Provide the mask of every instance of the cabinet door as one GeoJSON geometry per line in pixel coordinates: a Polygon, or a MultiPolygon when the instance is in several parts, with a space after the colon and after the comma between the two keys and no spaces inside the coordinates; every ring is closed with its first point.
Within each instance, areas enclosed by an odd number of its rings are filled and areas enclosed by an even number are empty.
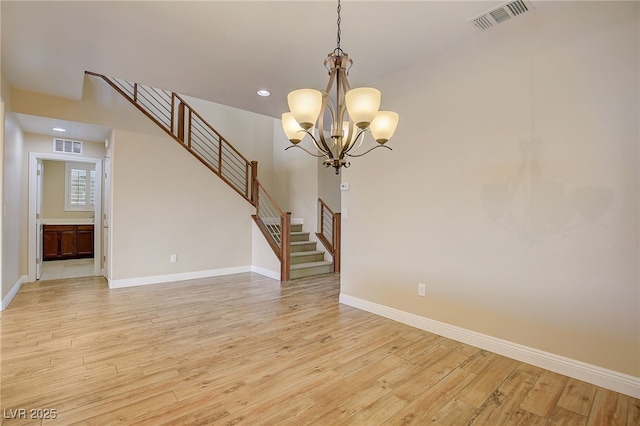
{"type": "Polygon", "coordinates": [[[46,260],[55,259],[59,257],[59,238],[57,230],[45,225],[44,229],[43,240],[43,259],[46,260]]]}
{"type": "Polygon", "coordinates": [[[71,257],[76,255],[76,233],[75,226],[59,226],[58,229],[60,241],[60,251],[59,253],[61,257],[71,257]]]}
{"type": "Polygon", "coordinates": [[[76,229],[76,243],[77,255],[83,257],[93,257],[94,239],[94,229],[93,225],[78,225],[76,229]]]}

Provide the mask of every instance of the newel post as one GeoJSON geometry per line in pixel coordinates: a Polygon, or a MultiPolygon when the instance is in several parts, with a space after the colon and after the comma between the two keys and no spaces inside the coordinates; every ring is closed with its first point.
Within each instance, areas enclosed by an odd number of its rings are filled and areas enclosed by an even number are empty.
{"type": "Polygon", "coordinates": [[[281,281],[290,281],[290,252],[291,212],[285,212],[281,217],[281,281]]]}
{"type": "Polygon", "coordinates": [[[258,173],[258,161],[251,161],[251,166],[250,189],[251,187],[250,198],[251,202],[257,207],[258,190],[257,182],[256,181],[258,173]]]}
{"type": "Polygon", "coordinates": [[[334,251],[333,256],[333,273],[340,273],[341,263],[341,213],[339,212],[334,214],[333,235],[333,247],[334,251]]]}
{"type": "Polygon", "coordinates": [[[178,106],[178,113],[177,136],[179,140],[183,143],[184,143],[184,129],[185,125],[184,120],[184,116],[185,106],[184,104],[181,100],[178,106]]]}

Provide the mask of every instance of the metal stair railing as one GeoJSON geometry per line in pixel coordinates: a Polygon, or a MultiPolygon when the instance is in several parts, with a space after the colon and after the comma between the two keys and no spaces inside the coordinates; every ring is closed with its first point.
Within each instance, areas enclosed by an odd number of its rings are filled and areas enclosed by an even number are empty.
{"type": "Polygon", "coordinates": [[[319,198],[318,201],[319,214],[318,218],[319,226],[319,232],[315,233],[318,239],[325,247],[333,257],[333,272],[340,272],[341,262],[341,212],[333,212],[325,202],[319,198]]]}
{"type": "Polygon", "coordinates": [[[219,133],[178,94],[149,86],[130,82],[122,79],[110,77],[85,70],[86,74],[101,78],[115,90],[128,100],[150,119],[160,127],[208,168],[217,175],[250,203],[255,204],[252,198],[253,190],[253,180],[257,175],[257,162],[250,162],[219,133]]]}
{"type": "Polygon", "coordinates": [[[290,281],[290,258],[291,254],[290,245],[291,219],[291,213],[282,211],[270,195],[256,178],[254,181],[254,199],[256,207],[256,214],[252,216],[273,250],[279,259],[281,264],[281,281],[290,281]]]}

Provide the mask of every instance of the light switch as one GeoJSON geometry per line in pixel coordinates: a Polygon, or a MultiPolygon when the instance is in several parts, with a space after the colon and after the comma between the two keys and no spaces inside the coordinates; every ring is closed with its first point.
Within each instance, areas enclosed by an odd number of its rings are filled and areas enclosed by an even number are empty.
{"type": "Polygon", "coordinates": [[[348,191],[349,189],[349,183],[341,183],[340,186],[340,190],[343,191],[348,191]]]}

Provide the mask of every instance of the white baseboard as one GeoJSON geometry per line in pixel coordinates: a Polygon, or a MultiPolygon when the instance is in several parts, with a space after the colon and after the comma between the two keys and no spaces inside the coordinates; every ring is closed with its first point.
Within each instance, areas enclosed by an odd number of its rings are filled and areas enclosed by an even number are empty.
{"type": "Polygon", "coordinates": [[[109,280],[109,288],[113,289],[137,286],[163,283],[181,281],[195,279],[234,274],[247,272],[251,272],[251,266],[242,266],[238,267],[234,267],[200,271],[151,276],[109,280]]]}
{"type": "Polygon", "coordinates": [[[274,271],[263,268],[258,266],[252,265],[251,268],[251,272],[254,272],[259,274],[276,280],[280,280],[280,271],[274,271]]]}
{"type": "Polygon", "coordinates": [[[107,280],[110,289],[165,283],[219,276],[250,272],[254,272],[280,281],[280,272],[271,271],[264,268],[251,265],[247,266],[234,267],[200,271],[161,275],[111,280],[107,280]]]}
{"type": "Polygon", "coordinates": [[[25,276],[21,276],[11,289],[4,299],[3,298],[0,307],[0,311],[5,310],[9,305],[20,289],[22,287],[23,283],[27,281],[28,276],[24,275],[25,276]]]}
{"type": "Polygon", "coordinates": [[[479,333],[402,311],[341,293],[339,297],[340,303],[372,313],[439,335],[520,361],[580,380],[636,398],[640,398],[640,378],[624,374],[586,363],[479,333]]]}

